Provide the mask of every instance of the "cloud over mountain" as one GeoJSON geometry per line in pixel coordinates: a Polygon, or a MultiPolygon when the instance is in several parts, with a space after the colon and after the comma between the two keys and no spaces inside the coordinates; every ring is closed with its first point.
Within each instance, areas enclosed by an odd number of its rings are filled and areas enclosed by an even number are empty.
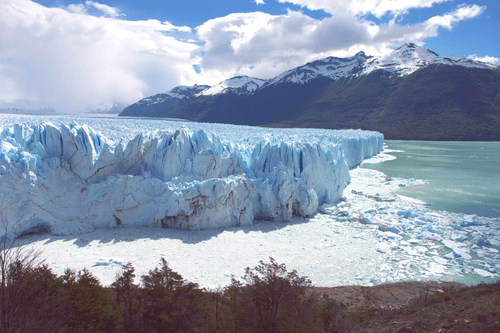
{"type": "MultiPolygon", "coordinates": [[[[411,9],[429,7],[443,0],[387,1],[337,1],[315,0],[311,1],[295,0],[281,1],[313,9],[319,9],[332,15],[324,18],[314,18],[303,12],[291,9],[280,15],[261,12],[236,13],[211,19],[196,27],[179,26],[156,20],[130,20],[119,9],[93,1],[72,4],[59,8],[48,8],[28,0],[0,0],[0,84],[3,88],[0,92],[0,101],[30,100],[51,106],[62,112],[79,112],[94,105],[110,104],[115,101],[128,104],[148,95],[160,92],[181,84],[214,84],[237,73],[264,78],[269,78],[303,63],[328,56],[351,56],[361,50],[374,55],[388,54],[393,46],[410,41],[424,45],[426,39],[437,36],[442,29],[451,29],[462,21],[478,17],[485,9],[476,5],[461,5],[446,13],[412,24],[400,24],[394,19],[382,21],[371,20],[364,14],[370,13],[377,17],[388,15],[394,18],[411,9]]],[[[269,5],[263,1],[257,1],[259,9],[269,5]]]]}

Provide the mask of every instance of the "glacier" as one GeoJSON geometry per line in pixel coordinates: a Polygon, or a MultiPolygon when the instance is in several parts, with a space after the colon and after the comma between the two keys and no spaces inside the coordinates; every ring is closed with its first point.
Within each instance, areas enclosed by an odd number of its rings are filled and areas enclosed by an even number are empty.
{"type": "Polygon", "coordinates": [[[0,129],[0,208],[5,236],[47,232],[57,235],[81,234],[95,229],[125,226],[137,227],[144,226],[194,230],[251,225],[254,220],[289,221],[293,216],[310,217],[315,214],[320,206],[334,203],[342,198],[344,189],[350,181],[349,170],[383,149],[383,135],[376,132],[356,130],[286,129],[269,129],[244,126],[138,119],[43,117],[2,115],[0,129]]]}

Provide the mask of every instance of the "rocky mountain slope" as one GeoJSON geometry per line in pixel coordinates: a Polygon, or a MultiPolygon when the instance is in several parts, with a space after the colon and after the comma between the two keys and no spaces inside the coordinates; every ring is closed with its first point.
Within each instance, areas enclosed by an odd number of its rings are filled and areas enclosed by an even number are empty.
{"type": "Polygon", "coordinates": [[[185,87],[191,93],[180,99],[170,99],[160,100],[155,96],[144,99],[126,108],[120,115],[127,116],[180,118],[203,122],[213,122],[274,127],[306,127],[340,129],[355,128],[374,130],[382,132],[386,139],[500,141],[500,67],[489,64],[456,57],[442,57],[427,49],[410,43],[404,45],[383,57],[366,56],[362,51],[349,58],[329,57],[315,61],[285,72],[272,79],[264,80],[242,76],[226,80],[212,87],[203,86],[185,87]]]}
{"type": "Polygon", "coordinates": [[[120,116],[149,117],[168,117],[168,113],[181,105],[196,94],[197,94],[211,87],[207,85],[195,85],[191,87],[185,86],[178,86],[164,93],[160,93],[143,99],[125,108],[119,115],[120,116]]]}

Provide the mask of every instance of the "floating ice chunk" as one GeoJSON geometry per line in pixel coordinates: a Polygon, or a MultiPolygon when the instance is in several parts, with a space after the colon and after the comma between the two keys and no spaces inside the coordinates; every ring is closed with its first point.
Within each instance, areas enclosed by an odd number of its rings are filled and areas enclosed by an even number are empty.
{"type": "MultiPolygon", "coordinates": [[[[466,260],[469,260],[473,257],[469,254],[470,250],[466,247],[467,245],[463,243],[458,243],[451,240],[443,239],[442,242],[445,246],[453,250],[455,257],[460,257],[466,260]]],[[[445,256],[445,258],[450,258],[445,256]]]]}
{"type": "Polygon", "coordinates": [[[462,221],[460,221],[460,225],[463,227],[470,226],[476,226],[481,224],[481,222],[477,215],[473,214],[474,215],[464,215],[462,221]]]}
{"type": "Polygon", "coordinates": [[[443,258],[438,257],[434,257],[434,260],[439,263],[439,264],[444,265],[448,264],[448,260],[443,258]]]}
{"type": "Polygon", "coordinates": [[[479,275],[486,277],[495,277],[495,274],[489,272],[485,270],[477,268],[474,268],[474,272],[479,275]]]}
{"type": "Polygon", "coordinates": [[[390,248],[389,244],[385,243],[378,243],[375,248],[377,252],[384,253],[386,253],[390,248]]]}
{"type": "Polygon", "coordinates": [[[416,249],[409,246],[406,246],[402,248],[405,252],[412,256],[418,256],[416,257],[422,256],[422,253],[420,252],[416,249]]]}
{"type": "Polygon", "coordinates": [[[411,209],[406,209],[408,210],[399,210],[397,213],[397,215],[402,217],[405,218],[410,218],[417,217],[418,215],[418,213],[411,209]]]}
{"type": "Polygon", "coordinates": [[[451,235],[451,239],[456,242],[462,242],[466,239],[468,238],[468,237],[467,233],[462,231],[454,230],[451,235]]]}
{"type": "Polygon", "coordinates": [[[383,265],[379,265],[381,266],[379,267],[382,272],[387,272],[389,273],[394,272],[394,268],[389,265],[385,264],[381,264],[383,265]]]}
{"type": "Polygon", "coordinates": [[[478,257],[483,258],[486,256],[487,252],[484,250],[480,249],[476,249],[473,251],[475,251],[478,257]]]}
{"type": "Polygon", "coordinates": [[[472,259],[472,256],[468,253],[470,252],[469,249],[461,248],[454,248],[453,250],[455,254],[459,257],[464,258],[462,259],[468,260],[472,259]]]}
{"type": "Polygon", "coordinates": [[[457,248],[461,247],[466,246],[466,245],[462,243],[458,243],[448,239],[443,239],[442,242],[445,246],[451,249],[457,248]]]}
{"type": "Polygon", "coordinates": [[[380,231],[378,232],[377,232],[376,236],[385,240],[394,240],[398,241],[402,239],[403,237],[397,234],[390,232],[386,232],[380,231]]]}
{"type": "Polygon", "coordinates": [[[414,250],[416,250],[420,253],[424,253],[428,252],[428,248],[423,246],[418,246],[414,248],[416,249],[414,250]]]}
{"type": "Polygon", "coordinates": [[[425,231],[421,233],[421,237],[424,239],[436,241],[438,241],[438,242],[443,240],[443,237],[436,233],[434,233],[427,231],[425,231]]]}
{"type": "Polygon", "coordinates": [[[432,218],[436,218],[443,219],[446,217],[443,215],[435,212],[431,212],[429,213],[425,213],[425,216],[432,218]]]}
{"type": "Polygon", "coordinates": [[[381,219],[376,216],[371,216],[367,217],[365,216],[363,217],[362,217],[358,220],[363,224],[382,224],[387,222],[381,219]]]}
{"type": "Polygon", "coordinates": [[[496,273],[497,271],[497,269],[495,267],[487,265],[484,266],[485,270],[486,270],[491,273],[496,273]]]}
{"type": "Polygon", "coordinates": [[[391,232],[400,235],[405,233],[405,228],[403,224],[399,223],[392,223],[388,224],[382,223],[383,224],[379,224],[379,230],[383,231],[384,232],[391,232]]]}
{"type": "Polygon", "coordinates": [[[423,221],[417,218],[411,220],[408,222],[416,226],[423,226],[427,224],[427,222],[425,221],[423,221]]]}
{"type": "Polygon", "coordinates": [[[429,266],[427,270],[433,274],[446,274],[447,270],[447,268],[443,265],[439,263],[435,262],[431,262],[430,264],[429,262],[429,266]]]}
{"type": "Polygon", "coordinates": [[[495,239],[490,239],[486,240],[486,242],[488,245],[495,246],[500,246],[500,241],[495,239]]]}
{"type": "Polygon", "coordinates": [[[447,254],[442,257],[446,259],[452,260],[458,257],[457,256],[455,253],[456,252],[451,252],[447,254]]]}
{"type": "Polygon", "coordinates": [[[485,240],[482,236],[478,235],[475,238],[474,236],[473,243],[479,246],[481,246],[485,245],[485,240]]]}
{"type": "Polygon", "coordinates": [[[434,227],[431,223],[429,223],[425,224],[422,228],[423,233],[424,232],[437,233],[436,229],[434,227]]]}

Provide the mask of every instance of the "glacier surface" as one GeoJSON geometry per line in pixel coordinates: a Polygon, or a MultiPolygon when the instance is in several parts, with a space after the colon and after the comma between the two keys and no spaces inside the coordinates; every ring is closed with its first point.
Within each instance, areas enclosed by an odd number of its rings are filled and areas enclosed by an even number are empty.
{"type": "Polygon", "coordinates": [[[0,129],[0,209],[7,236],[46,232],[56,235],[80,234],[99,228],[111,228],[119,226],[153,226],[194,230],[249,225],[256,219],[275,221],[290,221],[293,215],[309,217],[315,214],[321,205],[334,203],[342,198],[344,189],[350,181],[348,170],[383,150],[383,137],[381,133],[358,130],[282,129],[265,129],[245,126],[187,123],[158,120],[12,116],[2,115],[0,129]]]}

